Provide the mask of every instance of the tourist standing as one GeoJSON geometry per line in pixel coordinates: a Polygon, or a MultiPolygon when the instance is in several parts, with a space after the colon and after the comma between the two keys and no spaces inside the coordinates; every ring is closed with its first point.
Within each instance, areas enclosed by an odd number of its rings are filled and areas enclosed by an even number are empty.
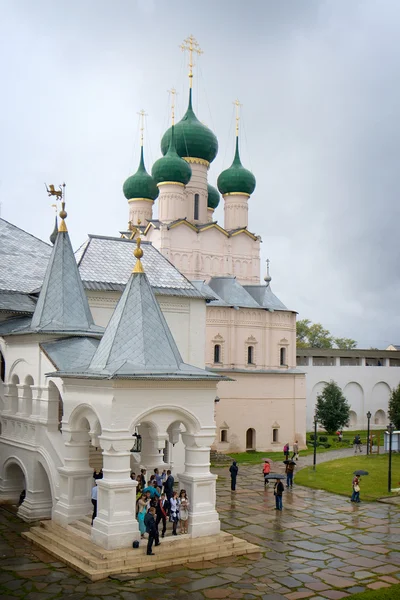
{"type": "Polygon", "coordinates": [[[236,491],[236,482],[238,471],[238,469],[236,461],[233,461],[233,462],[229,469],[231,477],[231,491],[236,491]]]}
{"type": "Polygon", "coordinates": [[[188,533],[188,529],[189,507],[189,502],[186,491],[184,489],[180,491],[179,498],[179,506],[180,528],[181,534],[188,533]]]}
{"type": "Polygon", "coordinates": [[[92,517],[91,524],[93,527],[93,522],[97,515],[97,504],[98,492],[97,483],[95,479],[95,483],[92,489],[91,496],[91,500],[93,507],[93,512],[92,517]]]}
{"type": "Polygon", "coordinates": [[[282,498],[284,490],[284,486],[281,480],[280,479],[275,483],[274,488],[274,492],[276,505],[275,509],[281,511],[282,511],[282,498]]]}
{"type": "Polygon", "coordinates": [[[294,461],[290,461],[286,466],[285,472],[287,477],[287,488],[292,488],[293,486],[293,480],[295,464],[294,461]]]}
{"type": "Polygon", "coordinates": [[[292,461],[293,459],[297,461],[299,458],[299,450],[298,441],[297,439],[293,445],[293,452],[292,461]]]}
{"type": "Polygon", "coordinates": [[[163,525],[161,537],[164,538],[166,531],[166,521],[170,505],[170,504],[166,497],[165,493],[162,493],[161,497],[157,503],[156,512],[156,525],[157,530],[161,521],[163,525]]]}
{"type": "Polygon", "coordinates": [[[171,470],[167,470],[167,476],[166,480],[164,484],[164,491],[169,502],[173,494],[174,478],[171,473],[171,470]]]}
{"type": "Polygon", "coordinates": [[[176,491],[174,491],[169,501],[170,503],[170,520],[173,524],[173,526],[172,535],[176,536],[177,534],[177,526],[179,519],[179,502],[178,495],[176,491]]]}
{"type": "Polygon", "coordinates": [[[137,503],[137,515],[140,533],[142,540],[146,531],[146,527],[144,521],[147,512],[148,506],[147,494],[142,494],[137,503]]]}
{"type": "Polygon", "coordinates": [[[141,473],[140,476],[142,485],[142,489],[144,489],[146,486],[146,469],[141,469],[141,473]]]}
{"type": "Polygon", "coordinates": [[[287,460],[289,459],[289,455],[290,451],[289,443],[286,443],[283,449],[284,457],[285,455],[285,460],[287,460]]]}
{"type": "Polygon", "coordinates": [[[354,502],[359,503],[360,501],[360,487],[359,482],[360,484],[360,479],[356,476],[354,476],[352,483],[352,491],[351,502],[354,502]]]}
{"type": "Polygon", "coordinates": [[[158,533],[156,525],[155,517],[154,517],[156,510],[154,507],[150,507],[149,511],[145,514],[145,521],[146,531],[148,534],[147,555],[155,555],[152,551],[152,546],[155,540],[155,546],[160,545],[158,533]]]}
{"type": "Polygon", "coordinates": [[[355,454],[357,453],[357,449],[360,453],[362,452],[361,445],[361,440],[360,435],[357,434],[355,437],[353,442],[355,450],[355,454]]]}

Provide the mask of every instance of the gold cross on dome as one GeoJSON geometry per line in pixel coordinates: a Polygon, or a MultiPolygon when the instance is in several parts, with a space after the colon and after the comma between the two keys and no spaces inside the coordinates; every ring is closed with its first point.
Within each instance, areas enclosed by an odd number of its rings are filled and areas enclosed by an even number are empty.
{"type": "Polygon", "coordinates": [[[242,105],[237,98],[233,103],[235,105],[235,109],[236,129],[236,137],[238,137],[239,133],[239,128],[240,112],[240,108],[242,105]]]}
{"type": "Polygon", "coordinates": [[[175,98],[177,94],[177,92],[175,88],[172,88],[169,90],[168,91],[171,96],[171,117],[172,125],[176,124],[175,123],[175,98]]]}
{"type": "Polygon", "coordinates": [[[137,113],[139,115],[140,119],[140,145],[143,146],[144,130],[144,119],[147,115],[148,116],[143,109],[137,113]]]}
{"type": "Polygon", "coordinates": [[[197,41],[192,34],[184,40],[183,44],[180,45],[181,51],[189,51],[189,61],[188,65],[189,67],[189,76],[190,88],[192,88],[193,70],[194,63],[193,62],[193,51],[199,55],[203,53],[197,41]]]}

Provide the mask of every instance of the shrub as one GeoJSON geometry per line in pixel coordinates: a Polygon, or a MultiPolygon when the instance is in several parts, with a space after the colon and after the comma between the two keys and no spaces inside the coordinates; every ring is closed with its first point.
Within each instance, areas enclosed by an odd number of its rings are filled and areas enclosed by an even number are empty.
{"type": "Polygon", "coordinates": [[[322,443],[324,444],[320,444],[325,448],[326,448],[326,449],[331,447],[331,444],[329,443],[322,443]]]}
{"type": "Polygon", "coordinates": [[[328,437],[326,436],[320,436],[319,439],[320,442],[326,442],[328,441],[328,437]]]}
{"type": "Polygon", "coordinates": [[[313,441],[315,437],[314,434],[310,434],[309,437],[310,440],[313,441]]]}

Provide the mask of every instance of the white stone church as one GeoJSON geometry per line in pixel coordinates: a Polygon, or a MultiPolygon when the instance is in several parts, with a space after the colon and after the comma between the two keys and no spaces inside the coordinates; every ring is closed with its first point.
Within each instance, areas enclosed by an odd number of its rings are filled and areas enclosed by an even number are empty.
{"type": "Polygon", "coordinates": [[[162,157],[154,164],[150,175],[145,169],[143,144],[138,171],[126,180],[123,190],[129,206],[129,227],[116,236],[91,236],[74,255],[69,238],[63,205],[59,227],[52,238],[53,247],[0,218],[0,422],[0,501],[17,500],[23,488],[27,495],[18,512],[27,521],[49,517],[63,526],[89,514],[94,456],[102,461],[104,478],[99,481],[98,514],[92,529],[92,541],[106,549],[128,546],[139,534],[135,513],[136,482],[130,478],[131,471],[170,467],[191,498],[189,534],[194,537],[218,533],[220,525],[215,506],[215,476],[210,473],[210,447],[221,451],[274,450],[295,439],[304,445],[306,425],[305,374],[296,368],[296,312],[288,309],[272,292],[269,271],[260,284],[260,237],[248,230],[248,213],[256,183],[254,175],[242,166],[239,152],[240,140],[237,126],[233,164],[218,177],[218,191],[208,184],[208,172],[219,148],[215,135],[197,119],[192,107],[192,88],[185,116],[165,133],[161,143],[162,157]],[[221,192],[224,204],[224,225],[212,220],[221,192]],[[141,452],[131,452],[136,437],[141,437],[141,452]],[[158,203],[158,219],[153,218],[153,204],[158,203]]]}

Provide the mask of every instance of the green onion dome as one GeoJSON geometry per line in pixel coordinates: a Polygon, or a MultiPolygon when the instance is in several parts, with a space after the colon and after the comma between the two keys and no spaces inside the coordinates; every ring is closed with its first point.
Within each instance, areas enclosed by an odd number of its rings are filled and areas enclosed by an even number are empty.
{"type": "Polygon", "coordinates": [[[253,174],[242,166],[240,159],[239,153],[238,136],[236,139],[236,148],[234,160],[231,166],[220,174],[217,181],[217,185],[219,190],[222,195],[233,193],[240,193],[250,195],[252,194],[256,186],[256,180],[253,174]]]}
{"type": "Polygon", "coordinates": [[[220,200],[220,195],[217,189],[209,184],[208,183],[207,188],[208,192],[207,207],[214,210],[218,207],[220,200]]]}
{"type": "Polygon", "coordinates": [[[128,200],[141,198],[145,199],[154,200],[158,197],[159,193],[158,187],[152,177],[147,172],[145,168],[143,154],[143,145],[141,149],[140,161],[138,169],[135,174],[129,177],[125,182],[123,186],[123,193],[128,200]]]}
{"type": "Polygon", "coordinates": [[[190,165],[178,155],[175,145],[175,138],[174,125],[171,128],[171,135],[168,149],[165,155],[154,163],[152,170],[152,176],[156,184],[167,182],[179,183],[186,185],[190,180],[192,172],[190,165]]]}
{"type": "MultiPolygon", "coordinates": [[[[188,109],[182,119],[175,126],[175,139],[176,151],[180,157],[184,157],[202,159],[210,164],[215,158],[218,151],[218,142],[216,137],[213,132],[198,120],[192,108],[192,91],[190,88],[188,109]]],[[[165,132],[161,142],[161,150],[164,156],[169,147],[171,136],[171,128],[165,132]]]]}

